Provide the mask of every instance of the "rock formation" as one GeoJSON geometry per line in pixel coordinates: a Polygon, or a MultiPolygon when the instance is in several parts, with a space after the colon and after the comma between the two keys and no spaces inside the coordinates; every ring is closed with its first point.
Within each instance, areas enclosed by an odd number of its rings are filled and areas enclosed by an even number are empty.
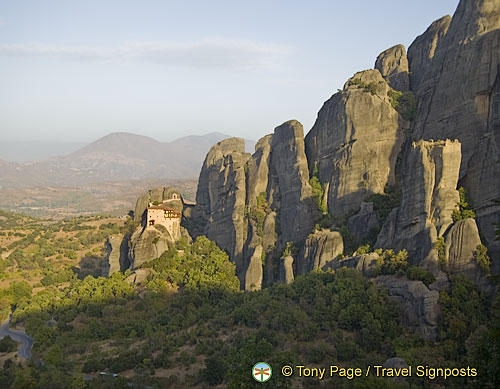
{"type": "Polygon", "coordinates": [[[147,208],[149,203],[154,203],[154,202],[166,204],[170,208],[182,213],[183,205],[181,193],[174,187],[159,187],[150,190],[136,201],[136,204],[134,212],[134,221],[145,222],[145,212],[147,208]]]}
{"type": "Polygon", "coordinates": [[[326,197],[329,211],[334,215],[343,215],[353,209],[359,208],[366,196],[372,193],[383,193],[386,185],[395,183],[395,165],[403,140],[403,120],[391,104],[391,99],[388,94],[391,89],[378,70],[367,70],[356,74],[344,85],[344,90],[334,95],[323,106],[313,127],[306,137],[306,152],[311,170],[317,164],[321,183],[325,186],[326,197]]]}
{"type": "Polygon", "coordinates": [[[465,273],[472,279],[479,279],[481,274],[481,270],[474,256],[478,246],[481,242],[478,229],[474,219],[469,218],[457,222],[452,227],[446,237],[446,249],[447,265],[449,273],[465,273]]]}
{"type": "Polygon", "coordinates": [[[232,260],[236,263],[238,275],[242,280],[244,271],[242,260],[242,254],[247,232],[247,225],[245,215],[246,193],[246,176],[245,169],[246,163],[250,156],[245,150],[244,139],[231,138],[222,141],[213,146],[207,155],[201,170],[196,197],[197,204],[194,216],[201,224],[200,234],[204,234],[210,239],[215,241],[219,246],[230,254],[232,260]]]}
{"type": "MultiPolygon", "coordinates": [[[[277,245],[282,249],[287,242],[293,242],[305,239],[312,229],[316,216],[317,208],[312,199],[312,190],[309,183],[309,172],[305,152],[303,128],[299,122],[293,120],[285,123],[275,129],[274,133],[263,138],[257,143],[255,153],[251,156],[245,153],[243,140],[235,138],[221,142],[213,147],[208,154],[200,174],[197,196],[197,205],[191,212],[189,224],[196,224],[196,234],[204,234],[228,252],[232,261],[236,263],[238,276],[246,290],[260,289],[263,281],[263,259],[271,255],[277,245]]],[[[279,278],[279,274],[269,274],[272,280],[279,278]]]]}
{"type": "MultiPolygon", "coordinates": [[[[418,112],[413,128],[413,139],[458,139],[462,145],[462,159],[460,176],[466,188],[470,193],[476,212],[481,233],[486,238],[486,243],[496,258],[500,256],[500,245],[495,240],[493,223],[500,221],[500,209],[494,201],[500,198],[498,103],[499,98],[500,30],[499,3],[494,0],[461,0],[453,18],[444,18],[437,21],[410,46],[408,54],[412,88],[418,100],[418,112]]],[[[500,266],[498,259],[494,267],[498,270],[500,266]]]]}
{"type": "Polygon", "coordinates": [[[402,311],[405,324],[410,327],[415,329],[425,339],[432,340],[436,338],[438,326],[438,320],[440,313],[439,302],[439,292],[434,290],[429,290],[422,281],[410,281],[406,279],[393,276],[380,276],[374,281],[379,285],[384,286],[388,291],[390,298],[398,303],[402,311]]]}
{"type": "Polygon", "coordinates": [[[336,260],[338,255],[343,253],[343,243],[341,233],[327,230],[328,231],[320,231],[313,234],[309,235],[304,244],[297,257],[296,264],[296,274],[304,274],[316,269],[322,269],[331,262],[336,260]]]}
{"type": "MultiPolygon", "coordinates": [[[[245,154],[242,139],[226,140],[215,145],[208,154],[200,175],[196,206],[189,211],[185,221],[195,235],[204,234],[226,250],[236,265],[243,289],[254,290],[277,280],[288,282],[297,275],[318,268],[354,267],[372,276],[377,257],[363,255],[341,261],[334,259],[342,249],[342,237],[331,231],[310,235],[325,206],[335,222],[339,221],[359,238],[371,237],[381,228],[374,247],[408,251],[410,263],[426,266],[438,274],[438,256],[433,246],[438,238],[446,239],[449,270],[478,275],[470,260],[470,245],[481,241],[473,226],[478,228],[493,257],[492,271],[500,272],[500,242],[495,240],[494,223],[500,223],[500,75],[500,6],[493,0],[461,0],[453,19],[447,16],[436,21],[412,43],[407,53],[403,45],[392,46],[378,56],[374,69],[357,73],[323,105],[313,127],[304,140],[302,126],[294,120],[277,127],[273,133],[258,141],[254,155],[245,154]],[[469,191],[478,220],[453,223],[452,214],[459,200],[458,187],[464,185],[469,191]],[[391,188],[402,189],[400,205],[382,215],[373,194],[382,194],[391,188]],[[317,170],[321,187],[309,179],[317,170]],[[295,251],[288,256],[286,250],[292,241],[295,251]],[[317,195],[322,191],[324,200],[318,206],[317,195]],[[411,114],[404,114],[405,103],[411,114]]],[[[399,292],[416,286],[399,287],[396,294],[418,303],[427,292],[399,292]]]]}
{"type": "Polygon", "coordinates": [[[452,214],[459,200],[459,195],[456,189],[458,180],[461,156],[459,142],[447,140],[434,142],[426,141],[420,141],[413,144],[408,151],[402,169],[405,173],[402,182],[402,197],[400,207],[390,214],[379,235],[375,246],[387,249],[391,248],[397,251],[405,248],[408,252],[412,263],[418,264],[426,258],[437,238],[442,237],[448,228],[453,223],[452,214]]]}
{"type": "Polygon", "coordinates": [[[272,150],[270,162],[270,191],[269,202],[272,209],[279,209],[279,222],[281,233],[281,238],[284,242],[297,241],[305,238],[311,230],[314,224],[316,206],[312,200],[312,190],[309,184],[309,172],[305,153],[303,127],[299,122],[293,120],[283,124],[275,129],[271,144],[272,150]]]}
{"type": "Polygon", "coordinates": [[[408,91],[409,87],[409,74],[408,61],[405,47],[402,45],[396,45],[382,52],[378,57],[375,64],[375,69],[379,70],[381,74],[388,82],[393,89],[400,91],[408,91]]]}
{"type": "Polygon", "coordinates": [[[280,281],[285,283],[288,284],[292,283],[294,280],[294,273],[293,268],[294,258],[291,256],[285,256],[287,257],[283,258],[280,264],[280,281]]]}
{"type": "Polygon", "coordinates": [[[372,231],[376,231],[380,227],[379,218],[376,211],[374,210],[373,203],[369,202],[362,202],[360,210],[357,214],[353,216],[348,219],[348,226],[349,230],[359,237],[365,237],[369,235],[372,231]]]}
{"type": "Polygon", "coordinates": [[[155,259],[168,250],[168,243],[174,243],[174,239],[163,225],[153,225],[155,226],[138,227],[132,235],[130,239],[130,245],[129,258],[131,262],[131,267],[134,269],[146,262],[150,260],[155,259]]]}
{"type": "Polygon", "coordinates": [[[119,234],[115,234],[108,237],[106,243],[107,257],[107,261],[109,268],[105,276],[109,276],[118,271],[124,271],[130,267],[130,262],[128,256],[128,243],[124,236],[119,234]]]}

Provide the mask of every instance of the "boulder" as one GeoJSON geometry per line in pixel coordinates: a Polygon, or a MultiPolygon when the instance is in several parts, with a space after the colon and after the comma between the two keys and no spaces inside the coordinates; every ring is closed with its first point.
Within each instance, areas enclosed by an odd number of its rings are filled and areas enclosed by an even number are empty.
{"type": "Polygon", "coordinates": [[[372,252],[373,253],[364,254],[346,258],[338,261],[335,261],[325,267],[336,269],[342,267],[346,267],[355,269],[362,273],[366,277],[375,277],[377,274],[377,261],[379,257],[378,253],[372,252]]]}
{"type": "Polygon", "coordinates": [[[336,231],[325,230],[317,232],[308,236],[303,247],[297,256],[296,265],[297,274],[304,274],[316,269],[322,269],[331,262],[336,261],[338,255],[343,253],[343,242],[341,234],[336,231]]]}
{"type": "Polygon", "coordinates": [[[452,274],[457,273],[464,274],[484,291],[492,287],[484,278],[485,274],[476,260],[475,255],[477,248],[481,241],[476,223],[474,219],[468,218],[455,223],[446,235],[445,241],[446,245],[447,261],[447,265],[448,271],[452,274]]]}
{"type": "Polygon", "coordinates": [[[376,284],[387,288],[390,299],[397,302],[401,309],[403,314],[404,323],[418,332],[424,339],[431,340],[435,340],[437,336],[438,322],[440,314],[439,299],[439,292],[435,290],[429,290],[422,281],[412,281],[394,276],[380,276],[375,279],[376,284]]]}

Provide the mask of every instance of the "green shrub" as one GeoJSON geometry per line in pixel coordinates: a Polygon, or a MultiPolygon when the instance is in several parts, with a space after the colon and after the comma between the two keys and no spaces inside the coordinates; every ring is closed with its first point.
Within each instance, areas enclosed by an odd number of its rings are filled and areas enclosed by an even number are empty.
{"type": "Polygon", "coordinates": [[[418,280],[422,281],[425,285],[429,286],[431,284],[435,281],[435,278],[433,274],[428,271],[417,266],[411,266],[407,269],[406,274],[408,279],[411,280],[418,280]]]}
{"type": "Polygon", "coordinates": [[[408,261],[407,263],[408,256],[408,252],[403,249],[396,254],[393,250],[385,250],[381,256],[377,260],[377,273],[379,274],[386,275],[395,274],[399,271],[405,271],[408,267],[408,261]]]}
{"type": "Polygon", "coordinates": [[[438,263],[443,271],[446,267],[447,259],[446,250],[446,246],[445,242],[444,237],[439,237],[434,243],[433,247],[436,251],[438,255],[438,263]]]}
{"type": "Polygon", "coordinates": [[[267,201],[267,192],[261,192],[256,198],[256,205],[250,207],[246,210],[246,214],[250,220],[254,223],[256,230],[257,236],[263,237],[264,232],[263,231],[264,224],[266,216],[272,211],[267,201]]]}
{"type": "Polygon", "coordinates": [[[468,193],[464,187],[460,187],[458,191],[459,191],[459,196],[460,198],[452,215],[453,221],[455,222],[469,218],[475,218],[475,213],[472,209],[472,205],[468,195],[468,193]]]}
{"type": "Polygon", "coordinates": [[[358,87],[364,89],[364,91],[369,93],[372,95],[376,95],[377,91],[377,84],[374,82],[366,83],[364,82],[360,79],[354,78],[349,81],[349,85],[353,85],[358,87]]]}
{"type": "Polygon", "coordinates": [[[6,336],[0,340],[0,352],[9,353],[17,350],[17,344],[10,336],[6,336]]]}
{"type": "Polygon", "coordinates": [[[319,173],[318,168],[316,163],[313,170],[312,175],[309,182],[312,188],[313,200],[317,207],[321,215],[327,212],[327,207],[323,200],[324,194],[324,189],[320,181],[319,177],[319,173]]]}
{"type": "Polygon", "coordinates": [[[392,90],[391,89],[388,93],[392,106],[398,111],[405,120],[412,121],[415,119],[417,111],[416,110],[417,106],[416,99],[412,91],[407,92],[403,92],[392,90]]]}
{"type": "Polygon", "coordinates": [[[371,247],[368,243],[367,245],[359,246],[356,250],[356,252],[358,255],[367,254],[371,251],[371,247]]]}
{"type": "Polygon", "coordinates": [[[384,194],[372,194],[367,197],[365,201],[373,203],[373,207],[377,212],[380,222],[382,226],[392,210],[400,205],[402,192],[400,188],[396,186],[387,185],[384,189],[384,194]]]}
{"type": "Polygon", "coordinates": [[[490,266],[491,262],[490,258],[487,254],[487,247],[482,244],[479,244],[476,249],[474,253],[474,257],[484,273],[489,274],[490,272],[490,266]]]}

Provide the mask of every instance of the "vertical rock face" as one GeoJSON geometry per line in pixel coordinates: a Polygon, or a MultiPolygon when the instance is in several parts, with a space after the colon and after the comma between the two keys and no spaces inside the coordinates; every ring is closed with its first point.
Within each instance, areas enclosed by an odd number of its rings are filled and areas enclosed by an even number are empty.
{"type": "Polygon", "coordinates": [[[379,70],[381,74],[388,82],[393,89],[401,91],[408,91],[409,87],[409,72],[408,61],[405,47],[400,44],[387,49],[378,56],[375,65],[375,69],[379,70]]]}
{"type": "Polygon", "coordinates": [[[134,232],[130,238],[130,244],[129,257],[131,264],[131,268],[135,269],[147,261],[160,257],[164,252],[168,250],[168,243],[174,243],[175,241],[168,231],[162,224],[144,227],[138,227],[134,232]]]}
{"type": "Polygon", "coordinates": [[[390,214],[379,235],[375,247],[390,248],[397,250],[406,249],[415,263],[420,263],[428,254],[437,238],[443,236],[449,226],[453,223],[452,214],[459,199],[459,195],[456,189],[458,179],[461,156],[460,142],[447,140],[438,142],[420,141],[413,144],[407,155],[403,170],[405,172],[402,185],[402,196],[400,208],[390,214]]]}
{"type": "Polygon", "coordinates": [[[369,70],[357,73],[346,83],[343,91],[336,94],[324,104],[313,127],[306,137],[306,150],[310,170],[317,164],[321,181],[325,187],[329,211],[335,215],[342,215],[353,209],[359,208],[366,195],[373,193],[383,193],[385,185],[395,183],[395,165],[403,140],[403,134],[400,123],[402,120],[392,106],[388,93],[391,89],[378,70],[369,70]]]}
{"type": "Polygon", "coordinates": [[[250,156],[245,150],[244,139],[231,138],[222,141],[213,146],[207,155],[201,170],[196,197],[198,209],[206,223],[203,228],[203,233],[210,239],[216,241],[219,246],[230,254],[232,260],[236,263],[237,271],[240,276],[242,271],[242,251],[246,236],[245,204],[246,200],[246,184],[245,165],[250,156]]]}
{"type": "Polygon", "coordinates": [[[279,224],[281,232],[280,236],[283,242],[302,240],[308,235],[314,225],[315,207],[312,198],[312,191],[309,181],[309,172],[305,153],[303,127],[299,122],[293,120],[283,124],[275,129],[271,145],[272,149],[270,163],[270,179],[271,183],[270,198],[270,204],[272,209],[279,209],[279,224]]]}
{"type": "MultiPolygon", "coordinates": [[[[477,140],[487,132],[489,101],[489,95],[494,83],[500,58],[500,36],[499,5],[490,0],[477,1],[465,0],[460,3],[447,31],[435,49],[435,55],[429,63],[422,77],[424,81],[419,84],[415,92],[419,101],[417,117],[414,128],[415,138],[432,139],[458,138],[462,145],[463,163],[461,169],[461,177],[466,173],[467,163],[471,156],[477,140]],[[497,9],[489,11],[490,7],[497,9]]],[[[417,66],[410,62],[410,72],[417,66]]]]}
{"type": "MultiPolygon", "coordinates": [[[[411,86],[418,100],[418,111],[413,130],[414,139],[458,139],[462,145],[462,161],[460,173],[463,184],[469,192],[476,212],[481,233],[485,238],[489,248],[497,257],[500,252],[499,243],[494,241],[494,230],[493,223],[500,221],[500,208],[492,200],[500,198],[499,167],[498,119],[499,82],[500,46],[500,2],[493,0],[461,0],[452,19],[444,18],[437,21],[411,45],[408,53],[411,76],[411,86]],[[425,56],[426,51],[432,54],[425,56]]],[[[494,268],[500,270],[500,264],[494,264],[494,268]]]]}
{"type": "Polygon", "coordinates": [[[106,242],[108,269],[107,274],[104,276],[109,276],[118,271],[124,271],[129,268],[130,264],[128,257],[128,243],[123,235],[116,234],[108,237],[106,242]]]}
{"type": "Polygon", "coordinates": [[[247,188],[247,205],[251,206],[255,205],[257,196],[263,192],[267,192],[269,171],[269,162],[271,151],[271,143],[273,135],[269,134],[258,141],[255,147],[255,152],[248,161],[247,188]]]}
{"type": "Polygon", "coordinates": [[[225,140],[214,146],[208,154],[201,170],[197,193],[197,205],[192,214],[202,226],[197,234],[204,234],[228,252],[232,261],[236,263],[238,275],[243,287],[248,290],[260,289],[263,281],[263,260],[277,245],[281,247],[286,243],[305,239],[312,229],[317,211],[312,198],[312,190],[309,183],[309,172],[305,152],[303,128],[299,122],[292,120],[277,127],[272,135],[265,136],[257,143],[255,153],[251,156],[245,153],[243,140],[237,139],[225,140]]]}
{"type": "Polygon", "coordinates": [[[380,226],[379,219],[376,211],[374,210],[373,203],[369,202],[362,202],[361,205],[360,211],[355,215],[349,218],[348,223],[348,227],[350,231],[359,237],[366,237],[374,230],[376,231],[380,226]]]}
{"type": "Polygon", "coordinates": [[[430,63],[434,57],[436,48],[441,40],[448,30],[451,20],[451,16],[447,15],[433,22],[423,34],[417,37],[408,49],[408,59],[411,71],[410,84],[411,90],[418,90],[423,80],[424,75],[428,68],[430,63]]]}

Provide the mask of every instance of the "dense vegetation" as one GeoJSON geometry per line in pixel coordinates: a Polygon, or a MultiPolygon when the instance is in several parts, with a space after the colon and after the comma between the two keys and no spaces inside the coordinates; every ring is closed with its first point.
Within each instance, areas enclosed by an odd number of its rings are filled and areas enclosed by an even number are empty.
{"type": "MultiPolygon", "coordinates": [[[[450,290],[439,295],[442,312],[438,342],[425,341],[401,325],[401,312],[384,291],[353,269],[340,269],[335,272],[316,271],[299,277],[290,285],[278,283],[258,292],[240,293],[234,265],[229,262],[227,254],[206,238],[200,236],[195,242],[179,241],[160,257],[141,266],[148,275],[139,285],[129,271],[106,278],[88,275],[83,278],[78,272],[66,282],[48,282],[32,297],[32,285],[19,281],[10,283],[9,293],[14,295],[17,306],[14,317],[35,340],[32,361],[21,366],[7,360],[0,372],[0,380],[4,386],[17,388],[124,387],[128,385],[160,387],[212,386],[221,384],[233,388],[257,387],[249,372],[254,363],[261,360],[269,362],[276,371],[267,385],[273,387],[321,386],[351,387],[354,382],[341,378],[328,378],[320,382],[312,378],[284,377],[279,373],[279,366],[300,364],[317,367],[335,364],[347,367],[363,367],[381,363],[393,356],[403,357],[407,363],[448,367],[471,365],[480,369],[480,378],[475,381],[458,378],[432,381],[436,385],[482,387],[499,382],[499,355],[498,300],[493,305],[464,277],[452,277],[450,290]]],[[[432,274],[408,264],[406,251],[379,250],[379,274],[404,275],[410,279],[421,279],[428,285],[434,281],[432,274]]],[[[358,378],[354,383],[358,387],[429,387],[429,380],[414,377],[405,382],[393,382],[371,376],[358,378]]],[[[358,253],[371,251],[369,246],[358,247],[358,253]]],[[[102,222],[102,231],[113,228],[102,222]]],[[[291,253],[294,249],[291,243],[287,248],[291,253]]],[[[58,272],[53,271],[51,277],[57,277],[58,272]]]]}
{"type": "Polygon", "coordinates": [[[404,119],[408,121],[412,121],[415,119],[417,111],[417,104],[416,99],[414,93],[410,91],[406,92],[402,92],[390,89],[388,95],[391,101],[391,105],[397,110],[404,119]]]}
{"type": "Polygon", "coordinates": [[[452,217],[454,222],[455,222],[469,218],[475,218],[475,213],[472,209],[472,204],[467,192],[464,187],[459,187],[459,201],[456,206],[456,208],[453,212],[452,217]]]}
{"type": "Polygon", "coordinates": [[[0,279],[2,287],[0,289],[0,319],[5,318],[10,311],[10,306],[14,305],[31,296],[32,288],[41,288],[70,282],[77,278],[84,278],[88,273],[98,277],[103,271],[105,251],[104,243],[109,235],[117,233],[125,233],[136,226],[129,218],[125,224],[122,220],[105,216],[82,217],[57,221],[46,219],[37,219],[0,210],[0,279]]]}

